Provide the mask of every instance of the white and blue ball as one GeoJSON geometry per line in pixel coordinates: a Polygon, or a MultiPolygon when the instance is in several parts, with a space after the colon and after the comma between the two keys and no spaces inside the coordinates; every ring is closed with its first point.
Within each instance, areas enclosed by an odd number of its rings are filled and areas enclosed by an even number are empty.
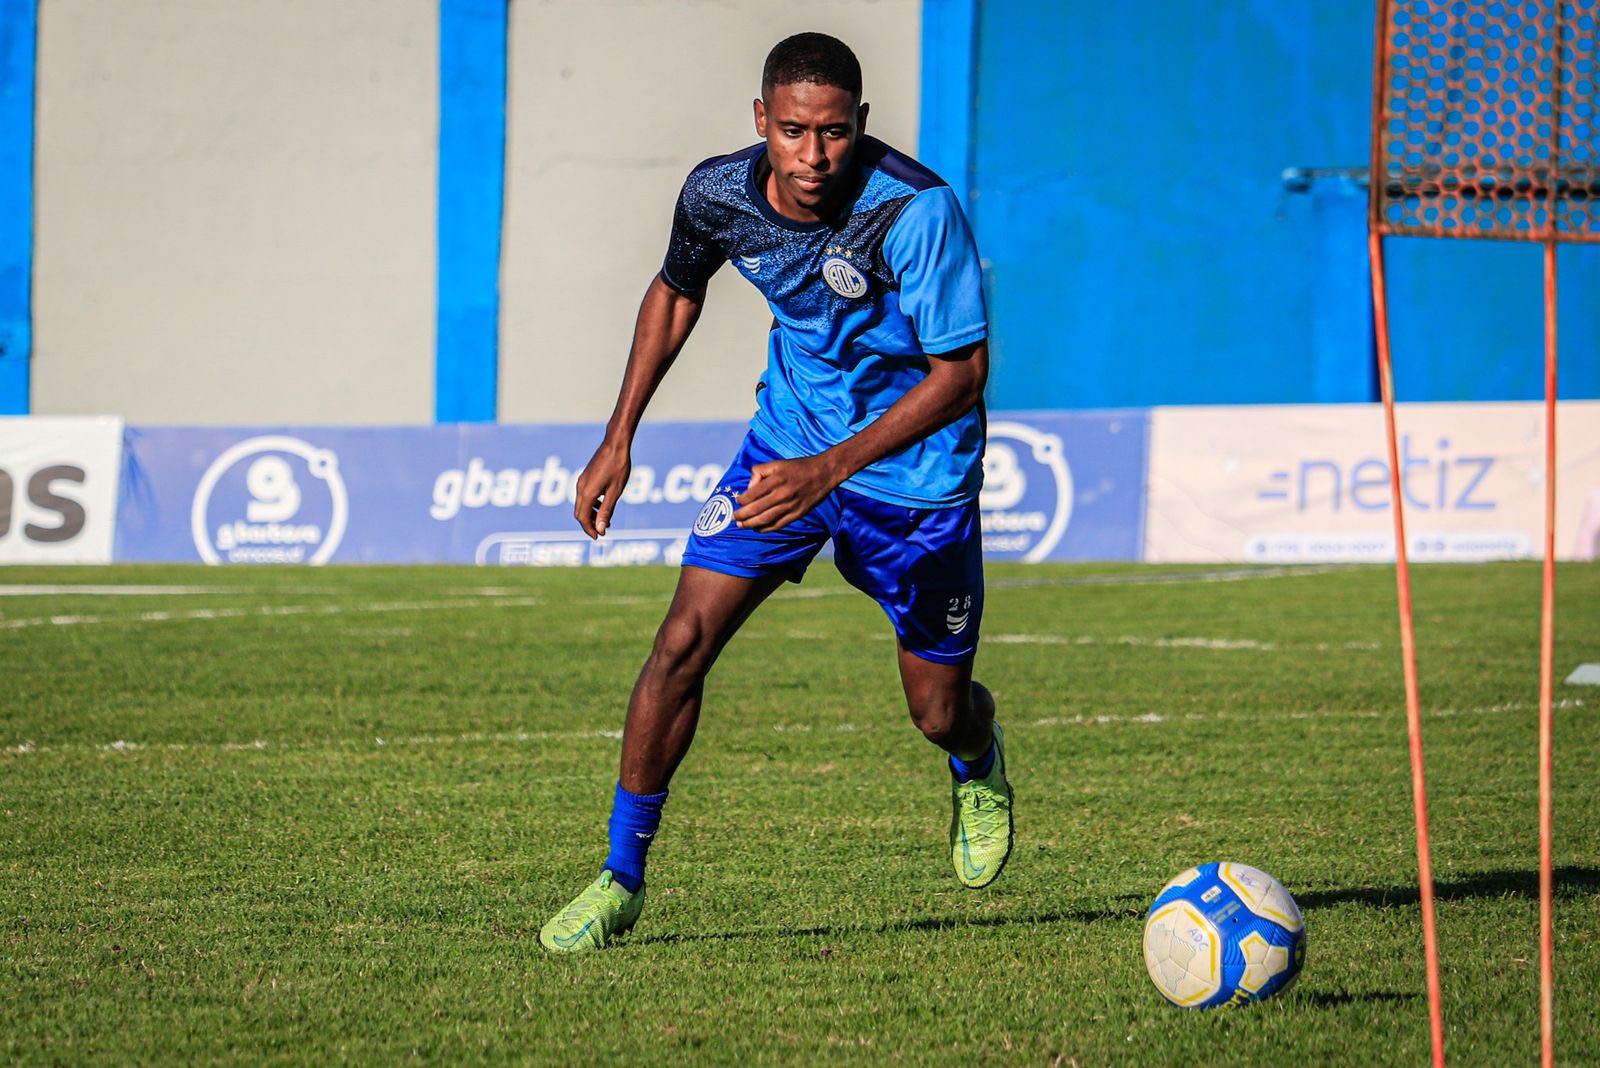
{"type": "Polygon", "coordinates": [[[1164,885],[1148,912],[1144,928],[1144,956],[1149,974],[1163,996],[1177,1006],[1199,1009],[1239,1005],[1261,1000],[1286,989],[1299,974],[1304,963],[1306,943],[1305,925],[1299,909],[1289,892],[1272,876],[1248,865],[1213,861],[1185,871],[1164,885]]]}

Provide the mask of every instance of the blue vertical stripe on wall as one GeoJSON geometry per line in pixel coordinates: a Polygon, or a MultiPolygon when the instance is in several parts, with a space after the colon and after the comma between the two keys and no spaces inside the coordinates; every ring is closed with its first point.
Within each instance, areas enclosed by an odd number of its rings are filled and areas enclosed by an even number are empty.
{"type": "Polygon", "coordinates": [[[975,69],[979,0],[924,0],[922,11],[921,96],[918,159],[947,181],[971,213],[969,196],[972,161],[972,125],[976,74],[975,69]]]}
{"type": "Polygon", "coordinates": [[[33,181],[37,0],[7,0],[0,4],[0,415],[24,415],[30,411],[31,291],[33,233],[33,181]]]}
{"type": "Polygon", "coordinates": [[[506,77],[509,0],[440,0],[440,101],[438,171],[436,369],[435,417],[437,422],[492,422],[497,418],[498,374],[499,281],[504,188],[506,77]]]}

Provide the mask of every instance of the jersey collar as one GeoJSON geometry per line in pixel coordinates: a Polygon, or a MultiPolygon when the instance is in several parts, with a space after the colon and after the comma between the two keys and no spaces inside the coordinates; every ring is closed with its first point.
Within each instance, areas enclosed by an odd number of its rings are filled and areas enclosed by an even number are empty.
{"type": "Polygon", "coordinates": [[[859,148],[854,163],[856,186],[835,220],[820,219],[812,222],[797,220],[787,217],[773,207],[766,196],[764,186],[773,169],[764,149],[751,159],[746,178],[746,194],[751,202],[763,217],[782,228],[801,233],[812,233],[832,228],[833,223],[848,218],[852,206],[864,187],[865,168],[861,165],[859,148]]]}

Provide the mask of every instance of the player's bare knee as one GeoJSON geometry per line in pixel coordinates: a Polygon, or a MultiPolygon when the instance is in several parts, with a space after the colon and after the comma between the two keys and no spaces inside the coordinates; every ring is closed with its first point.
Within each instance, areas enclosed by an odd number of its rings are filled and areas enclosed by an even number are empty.
{"type": "Polygon", "coordinates": [[[919,719],[913,716],[914,720],[926,739],[939,748],[948,750],[958,739],[956,720],[952,717],[919,719]]]}
{"type": "Polygon", "coordinates": [[[958,737],[965,722],[967,710],[959,692],[945,688],[930,688],[908,696],[908,704],[911,717],[918,728],[930,742],[944,748],[958,737]]]}
{"type": "Polygon", "coordinates": [[[714,645],[699,620],[691,616],[669,616],[658,630],[646,670],[666,677],[697,679],[707,671],[713,657],[714,645]]]}
{"type": "Polygon", "coordinates": [[[937,686],[924,687],[907,694],[909,710],[914,722],[928,740],[938,746],[948,749],[955,745],[966,742],[985,725],[993,722],[995,715],[995,701],[989,689],[974,680],[968,688],[937,686]]]}

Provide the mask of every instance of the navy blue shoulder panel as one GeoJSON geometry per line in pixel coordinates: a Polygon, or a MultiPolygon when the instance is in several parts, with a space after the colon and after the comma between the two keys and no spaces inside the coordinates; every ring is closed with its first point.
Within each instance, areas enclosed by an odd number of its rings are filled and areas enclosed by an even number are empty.
{"type": "Polygon", "coordinates": [[[904,183],[917,192],[949,184],[936,174],[915,160],[873,137],[864,137],[857,158],[863,168],[875,168],[892,178],[904,183]]]}
{"type": "Polygon", "coordinates": [[[697,174],[705,170],[730,163],[747,161],[763,153],[767,147],[764,141],[733,153],[711,157],[696,165],[691,171],[691,175],[697,174]]]}
{"type": "MultiPolygon", "coordinates": [[[[939,176],[914,159],[873,137],[865,136],[862,140],[855,162],[864,170],[879,170],[889,177],[904,183],[917,192],[949,184],[939,176]]],[[[767,148],[764,141],[738,151],[708,158],[698,164],[690,171],[692,175],[727,164],[748,161],[764,153],[767,148]]]]}

